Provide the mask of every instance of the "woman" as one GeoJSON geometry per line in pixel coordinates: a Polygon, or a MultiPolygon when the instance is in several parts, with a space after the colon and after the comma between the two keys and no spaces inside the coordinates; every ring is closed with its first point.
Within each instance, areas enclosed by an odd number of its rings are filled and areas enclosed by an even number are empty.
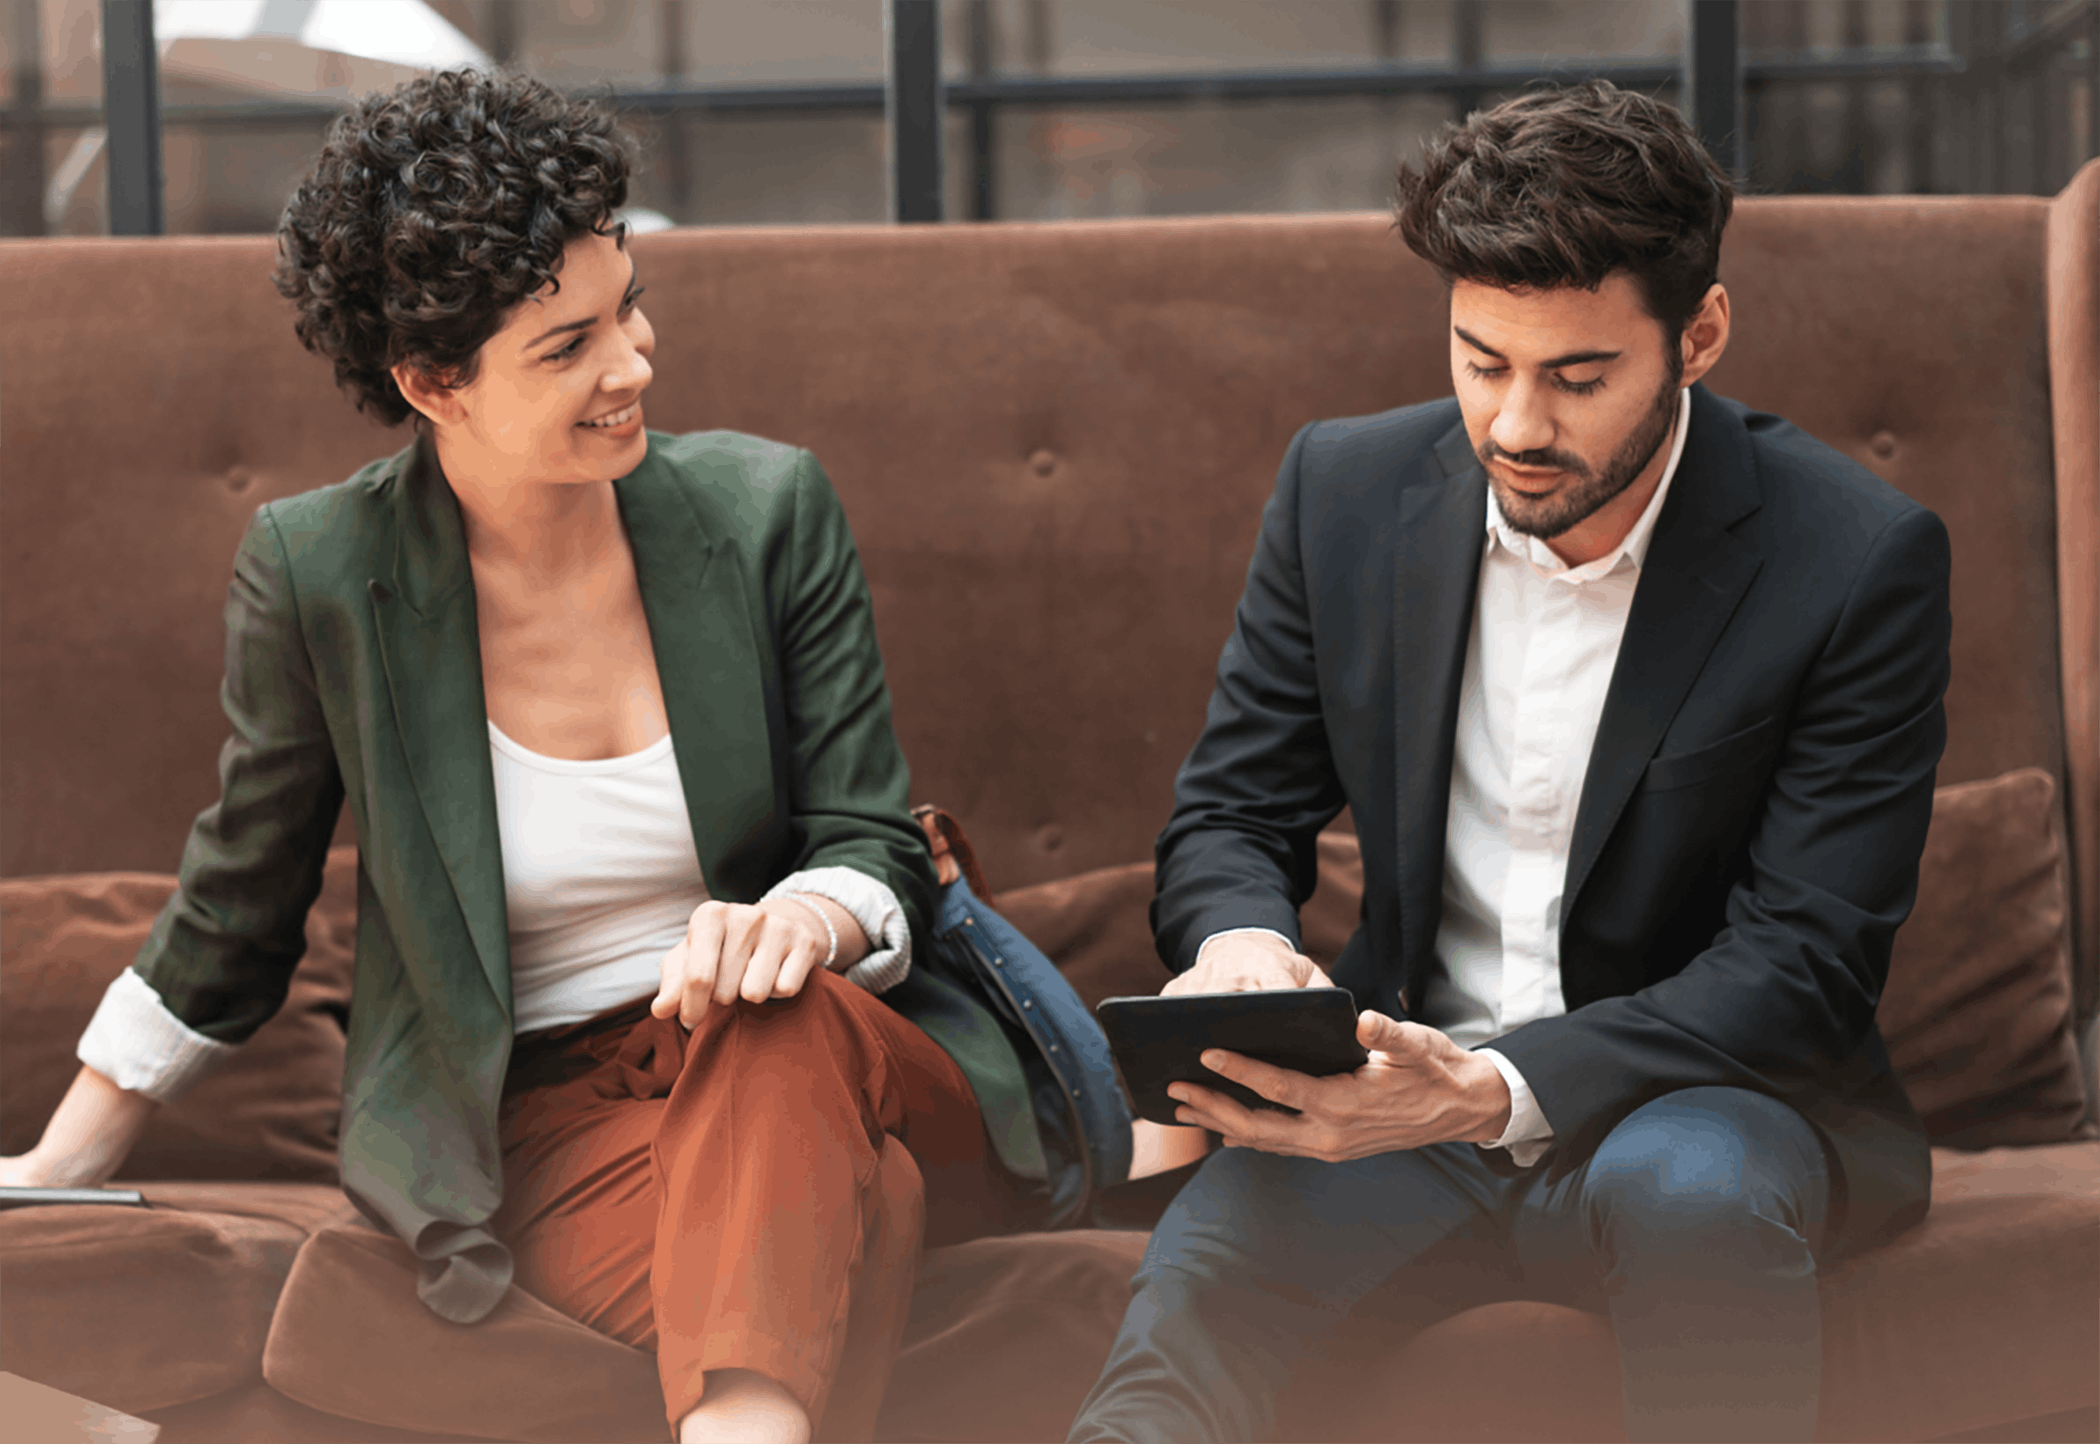
{"type": "Polygon", "coordinates": [[[0,1166],[4,1182],[75,1186],[110,1178],[150,1112],[250,1035],[281,1001],[344,800],[361,838],[359,940],[347,1055],[342,1157],[345,1190],[423,1259],[422,1299],[443,1317],[470,1322],[493,1308],[511,1278],[593,1326],[658,1354],[668,1416],[680,1438],[804,1439],[826,1396],[883,1136],[905,1139],[928,1178],[929,1203],[968,1213],[986,1167],[982,1119],[955,1062],[874,996],[907,973],[935,882],[911,817],[863,580],[838,500],[808,453],[728,432],[672,437],[643,430],[654,340],[615,211],[625,200],[630,160],[609,114],[526,79],[458,72],[369,99],[337,123],[281,225],[279,287],[298,306],[297,332],[366,411],[417,427],[415,443],[337,486],[261,507],[239,551],[230,601],[221,799],[194,825],[175,896],[81,1040],[82,1071],[33,1152],[0,1166]]]}

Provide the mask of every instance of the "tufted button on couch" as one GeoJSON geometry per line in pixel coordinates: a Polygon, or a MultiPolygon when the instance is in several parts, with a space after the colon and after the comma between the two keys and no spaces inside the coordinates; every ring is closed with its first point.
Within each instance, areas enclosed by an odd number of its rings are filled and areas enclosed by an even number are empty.
{"type": "MultiPolygon", "coordinates": [[[[659,233],[634,242],[659,340],[649,419],[660,430],[731,427],[806,444],[825,460],[859,537],[916,792],[962,816],[1007,914],[1052,954],[1088,999],[1162,983],[1145,929],[1149,847],[1196,729],[1278,457],[1305,420],[1378,411],[1447,393],[1442,289],[1374,214],[1060,225],[659,233]]],[[[1954,537],[1951,727],[1918,912],[1901,936],[1882,1015],[1892,1051],[1937,1142],[1935,1207],[1923,1226],[1825,1278],[1826,1439],[2091,1439],[2099,1428],[2100,1144],[2093,1133],[2092,1035],[2100,981],[2100,164],[2055,198],[1748,200],[1723,249],[1738,329],[1711,388],[1788,417],[1939,511],[1954,537]]],[[[70,1074],[72,1040],[167,892],[189,820],[214,794],[223,593],[236,540],[257,503],[337,480],[401,440],[357,417],[293,339],[262,238],[0,243],[0,888],[0,1152],[26,1147],[70,1074]]],[[[286,1006],[229,1067],[161,1117],[129,1167],[152,1209],[33,1209],[0,1216],[0,1359],[14,1372],[150,1418],[179,1441],[662,1438],[651,1362],[519,1292],[483,1327],[446,1326],[416,1305],[400,1246],[356,1223],[334,1186],[333,1152],[356,857],[343,836],[286,1006]]],[[[919,1254],[917,1172],[899,1151],[871,1226],[872,1278],[827,1436],[955,1440],[1058,1438],[1105,1352],[1144,1233],[1132,1227],[989,1239],[919,1254]]],[[[1372,1296],[1330,1359],[1294,1384],[1284,1416],[1295,1438],[1619,1438],[1615,1351],[1601,1317],[1521,1298],[1498,1299],[1403,1338],[1372,1296]]],[[[1309,945],[1334,953],[1353,923],[1362,867],[1345,830],[1324,837],[1309,945]]]]}

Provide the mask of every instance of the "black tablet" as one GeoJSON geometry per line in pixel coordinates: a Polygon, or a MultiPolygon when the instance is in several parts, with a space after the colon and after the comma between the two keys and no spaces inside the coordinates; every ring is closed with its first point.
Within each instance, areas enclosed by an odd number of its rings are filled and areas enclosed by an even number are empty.
{"type": "Polygon", "coordinates": [[[1171,1082],[1192,1082],[1216,1090],[1248,1106],[1295,1112],[1205,1068],[1199,1060],[1202,1050],[1215,1047],[1316,1077],[1352,1071],[1369,1058],[1356,1036],[1357,1008],[1347,989],[1328,987],[1151,997],[1119,997],[1104,1000],[1095,1008],[1141,1117],[1174,1126],[1176,1103],[1165,1091],[1171,1082]]]}

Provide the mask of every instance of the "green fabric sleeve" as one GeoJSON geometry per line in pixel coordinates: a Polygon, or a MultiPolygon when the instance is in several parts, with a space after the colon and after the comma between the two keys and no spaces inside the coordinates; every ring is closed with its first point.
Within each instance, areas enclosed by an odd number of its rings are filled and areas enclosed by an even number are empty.
{"type": "Polygon", "coordinates": [[[305,946],[305,915],[320,890],[327,849],[345,794],[302,632],[283,542],[267,505],[257,510],[238,551],[225,614],[226,656],[222,701],[231,732],[219,755],[220,796],[192,825],[179,870],[179,885],[132,965],[174,1015],[202,1035],[224,1043],[244,1041],[280,1007],[305,946]]]}
{"type": "Polygon", "coordinates": [[[780,672],[790,727],[791,815],[799,847],[792,870],[847,865],[886,883],[900,900],[916,943],[927,939],[936,880],[922,831],[909,814],[909,771],[896,738],[869,593],[843,508],[815,457],[802,451],[791,486],[787,557],[770,568],[780,672]]]}

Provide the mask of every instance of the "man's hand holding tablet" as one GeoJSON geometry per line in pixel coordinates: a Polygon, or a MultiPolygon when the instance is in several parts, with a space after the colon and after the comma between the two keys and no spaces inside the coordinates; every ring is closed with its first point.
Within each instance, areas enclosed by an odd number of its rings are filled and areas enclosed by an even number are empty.
{"type": "MultiPolygon", "coordinates": [[[[1246,1107],[1216,1089],[1176,1081],[1166,1090],[1177,1101],[1177,1122],[1218,1132],[1228,1145],[1337,1162],[1446,1141],[1492,1142],[1507,1128],[1511,1104],[1507,1086],[1492,1062],[1451,1042],[1441,1031],[1367,1010],[1358,1016],[1356,1035],[1370,1059],[1353,1072],[1316,1078],[1220,1049],[1206,1049],[1200,1058],[1203,1066],[1296,1113],[1246,1107]]],[[[1220,935],[1204,945],[1193,967],[1163,987],[1161,996],[1333,986],[1323,970],[1272,933],[1251,932],[1220,935]]]]}

